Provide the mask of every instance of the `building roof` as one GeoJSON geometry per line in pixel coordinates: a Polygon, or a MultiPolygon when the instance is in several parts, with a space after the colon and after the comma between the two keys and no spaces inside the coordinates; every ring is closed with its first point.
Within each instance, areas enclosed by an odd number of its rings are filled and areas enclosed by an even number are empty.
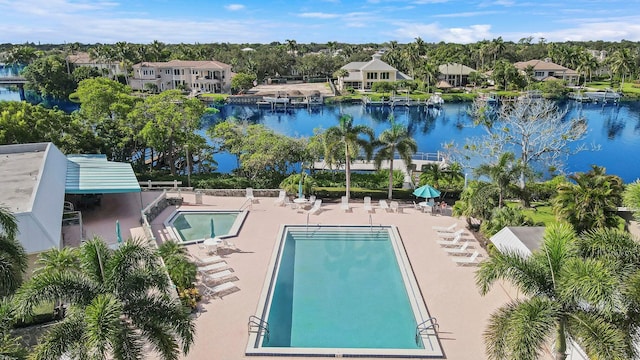
{"type": "Polygon", "coordinates": [[[136,177],[130,164],[107,161],[106,155],[101,154],[96,155],[68,155],[65,190],[66,194],[82,194],[115,193],[140,192],[141,190],[136,177]]]}
{"type": "Polygon", "coordinates": [[[177,60],[172,60],[168,62],[145,62],[139,63],[134,65],[134,67],[147,67],[168,68],[166,67],[174,68],[178,67],[187,68],[194,68],[209,69],[214,68],[221,69],[225,69],[231,66],[216,60],[204,61],[199,61],[177,60]]]}
{"type": "Polygon", "coordinates": [[[395,68],[380,59],[380,54],[374,54],[371,61],[365,62],[351,62],[341,67],[341,69],[349,70],[349,74],[341,80],[348,82],[363,81],[363,72],[374,72],[387,71],[396,73],[396,80],[414,80],[410,76],[399,71],[395,68]]]}
{"type": "Polygon", "coordinates": [[[446,75],[468,75],[472,72],[475,72],[476,70],[465,65],[456,63],[449,63],[445,64],[439,65],[438,70],[441,74],[446,75]]]}
{"type": "Polygon", "coordinates": [[[67,60],[71,63],[76,64],[96,64],[98,63],[97,59],[93,59],[89,53],[85,52],[78,52],[75,54],[71,54],[67,56],[67,60]]]}
{"type": "Polygon", "coordinates": [[[558,64],[545,60],[531,60],[524,62],[518,62],[513,65],[520,70],[525,70],[527,67],[532,66],[534,71],[566,71],[570,69],[558,64]]]}
{"type": "Polygon", "coordinates": [[[516,251],[528,256],[534,251],[539,249],[542,243],[545,230],[545,227],[539,226],[525,227],[527,226],[521,226],[519,227],[506,227],[491,237],[491,241],[501,252],[508,251],[516,251]]]}
{"type": "Polygon", "coordinates": [[[2,175],[0,178],[0,206],[6,207],[13,213],[30,211],[33,199],[32,198],[40,176],[40,172],[43,166],[47,147],[47,143],[38,143],[36,144],[28,144],[6,145],[0,146],[0,169],[2,169],[2,175]]]}

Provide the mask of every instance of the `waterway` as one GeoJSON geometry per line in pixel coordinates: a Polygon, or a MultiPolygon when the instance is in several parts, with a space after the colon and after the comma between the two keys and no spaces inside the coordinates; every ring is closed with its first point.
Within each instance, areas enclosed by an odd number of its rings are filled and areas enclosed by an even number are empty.
{"type": "MultiPolygon", "coordinates": [[[[253,106],[239,106],[225,105],[218,114],[205,118],[205,127],[230,116],[245,120],[250,123],[261,123],[277,132],[290,136],[312,136],[315,128],[328,128],[337,124],[338,118],[343,114],[353,115],[355,124],[369,125],[377,135],[389,127],[388,118],[392,112],[396,121],[406,124],[418,145],[418,152],[433,153],[442,150],[442,145],[453,141],[457,144],[464,144],[468,138],[479,136],[485,132],[480,128],[474,127],[468,113],[468,103],[447,103],[440,109],[433,109],[396,107],[393,111],[388,108],[366,108],[360,105],[344,105],[322,106],[311,109],[301,108],[275,112],[253,106]]],[[[618,105],[586,104],[568,102],[559,104],[560,108],[569,110],[566,118],[585,117],[588,128],[586,138],[580,143],[587,146],[598,145],[601,150],[580,152],[568,158],[566,162],[566,171],[570,173],[589,170],[592,164],[606,167],[607,173],[618,175],[626,182],[632,182],[640,177],[640,158],[637,154],[640,149],[640,102],[623,102],[618,105]]],[[[77,108],[77,104],[61,101],[54,102],[27,94],[27,101],[50,107],[56,106],[68,112],[77,108]]],[[[235,157],[228,154],[217,154],[215,158],[219,165],[218,170],[222,172],[229,172],[237,166],[235,157]]],[[[0,100],[20,100],[17,90],[0,86],[0,100]]],[[[205,136],[205,129],[198,132],[205,136]]],[[[572,144],[574,148],[580,144],[572,144]]]]}

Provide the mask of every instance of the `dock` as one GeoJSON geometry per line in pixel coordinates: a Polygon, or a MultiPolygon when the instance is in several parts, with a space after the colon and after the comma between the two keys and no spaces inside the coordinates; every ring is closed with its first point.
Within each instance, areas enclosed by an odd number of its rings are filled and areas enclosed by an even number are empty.
{"type": "MultiPolygon", "coordinates": [[[[398,157],[399,158],[394,158],[394,170],[401,170],[405,176],[411,176],[410,172],[420,172],[423,166],[428,164],[437,163],[444,165],[446,164],[445,157],[439,152],[435,153],[416,153],[412,158],[412,162],[410,168],[408,168],[404,161],[398,157]]],[[[375,165],[373,160],[369,161],[362,159],[351,160],[352,162],[350,167],[351,171],[371,172],[376,171],[375,165]]],[[[338,166],[332,168],[323,160],[313,163],[313,170],[333,170],[344,171],[344,165],[338,166]]],[[[381,164],[380,169],[390,169],[390,161],[384,160],[381,164]]]]}

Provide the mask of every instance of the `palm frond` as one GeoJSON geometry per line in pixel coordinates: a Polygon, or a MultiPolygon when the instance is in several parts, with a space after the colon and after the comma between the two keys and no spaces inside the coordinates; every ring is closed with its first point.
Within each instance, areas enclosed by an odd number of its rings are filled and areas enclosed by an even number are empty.
{"type": "Polygon", "coordinates": [[[33,359],[42,360],[59,360],[65,354],[78,347],[78,343],[82,341],[85,336],[85,324],[82,314],[70,314],[63,320],[50,327],[49,331],[45,335],[39,339],[39,343],[31,354],[33,359]]]}
{"type": "Polygon", "coordinates": [[[568,330],[574,340],[578,343],[591,359],[609,359],[616,360],[631,359],[635,358],[635,351],[629,333],[593,313],[583,312],[577,312],[568,318],[568,330]]]}
{"type": "Polygon", "coordinates": [[[606,262],[594,259],[587,259],[573,258],[566,262],[560,275],[558,287],[560,296],[563,298],[565,303],[574,304],[589,304],[589,307],[610,314],[621,309],[620,288],[621,285],[616,273],[616,269],[606,262]]]}
{"type": "Polygon", "coordinates": [[[502,252],[496,251],[486,260],[480,263],[479,268],[475,274],[476,283],[482,295],[487,294],[496,280],[507,280],[511,282],[527,295],[534,295],[548,292],[549,282],[547,270],[537,262],[519,252],[511,251],[502,252]]]}

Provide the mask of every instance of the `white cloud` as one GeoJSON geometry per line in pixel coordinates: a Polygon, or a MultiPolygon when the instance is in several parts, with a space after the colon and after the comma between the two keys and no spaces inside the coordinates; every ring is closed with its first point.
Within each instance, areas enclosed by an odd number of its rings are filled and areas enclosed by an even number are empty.
{"type": "Polygon", "coordinates": [[[443,14],[439,14],[433,15],[433,17],[444,18],[448,18],[469,17],[484,16],[488,15],[492,15],[500,13],[501,12],[495,11],[477,11],[473,12],[463,12],[455,13],[443,14]]]}
{"type": "Polygon", "coordinates": [[[225,8],[226,9],[230,11],[237,11],[245,9],[245,5],[239,4],[228,4],[230,5],[226,5],[225,8]]]}
{"type": "Polygon", "coordinates": [[[327,19],[336,18],[340,16],[339,14],[326,13],[318,12],[305,12],[307,13],[302,13],[298,15],[299,17],[308,18],[327,19]]]}
{"type": "Polygon", "coordinates": [[[478,25],[471,25],[467,27],[460,27],[442,28],[438,23],[424,24],[403,23],[393,33],[400,38],[412,39],[419,37],[426,41],[438,42],[440,41],[456,43],[471,43],[492,37],[491,29],[491,25],[482,24],[478,25]]]}

